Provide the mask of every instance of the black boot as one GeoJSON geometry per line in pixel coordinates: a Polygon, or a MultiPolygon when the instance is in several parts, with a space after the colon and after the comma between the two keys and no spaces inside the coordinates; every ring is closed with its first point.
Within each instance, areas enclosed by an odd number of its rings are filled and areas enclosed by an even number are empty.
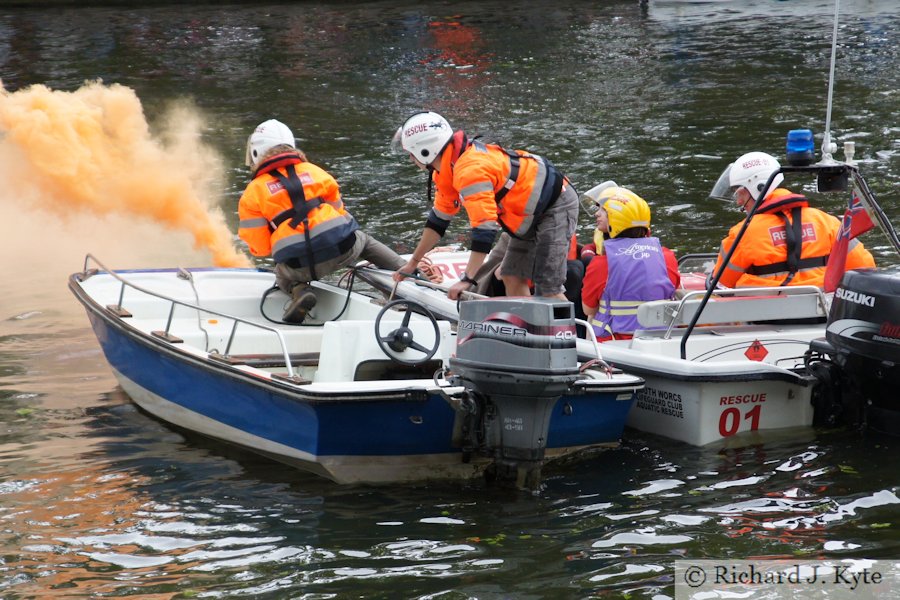
{"type": "Polygon", "coordinates": [[[285,310],[283,317],[283,321],[290,323],[302,323],[310,309],[314,307],[316,303],[316,297],[312,289],[308,284],[302,283],[295,285],[291,291],[292,299],[285,310]]]}

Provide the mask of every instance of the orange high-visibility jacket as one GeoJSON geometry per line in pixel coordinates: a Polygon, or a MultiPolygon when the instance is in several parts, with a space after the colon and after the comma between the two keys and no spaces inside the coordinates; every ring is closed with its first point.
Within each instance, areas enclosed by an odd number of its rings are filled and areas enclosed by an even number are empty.
{"type": "MultiPolygon", "coordinates": [[[[823,286],[827,260],[840,230],[841,220],[818,209],[809,207],[807,198],[780,187],[766,197],[760,208],[754,216],[720,279],[721,284],[728,287],[757,287],[786,285],[808,285],[823,286]],[[791,260],[787,251],[793,244],[795,214],[800,216],[800,255],[791,260]],[[786,229],[786,222],[790,224],[790,229],[786,229]],[[792,265],[794,273],[791,278],[792,265]]],[[[850,242],[847,260],[847,269],[874,267],[875,263],[871,253],[856,239],[850,242]]],[[[727,237],[722,242],[715,268],[719,269],[724,257],[733,245],[742,223],[738,223],[731,228],[727,237]]]]}
{"type": "Polygon", "coordinates": [[[478,230],[490,232],[488,239],[492,239],[499,225],[515,237],[524,237],[531,229],[535,220],[555,198],[549,186],[562,184],[562,177],[551,164],[540,157],[518,149],[511,154],[498,145],[482,143],[476,140],[466,146],[454,161],[455,152],[450,148],[441,155],[440,169],[432,174],[436,189],[432,213],[438,220],[449,221],[464,206],[476,239],[478,230]]]}
{"type": "Polygon", "coordinates": [[[247,243],[252,254],[256,256],[272,255],[277,263],[294,259],[299,266],[306,266],[339,256],[352,247],[358,225],[353,217],[344,208],[337,182],[329,173],[314,164],[303,161],[293,152],[274,156],[260,165],[239,201],[239,236],[247,243]]]}

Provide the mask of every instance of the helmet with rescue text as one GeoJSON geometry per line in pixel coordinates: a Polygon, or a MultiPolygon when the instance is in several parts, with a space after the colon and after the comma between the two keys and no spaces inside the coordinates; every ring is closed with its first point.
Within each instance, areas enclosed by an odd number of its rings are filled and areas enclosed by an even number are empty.
{"type": "Polygon", "coordinates": [[[248,167],[255,168],[263,156],[274,147],[281,145],[287,145],[296,149],[294,136],[289,128],[278,120],[270,119],[258,125],[248,139],[245,162],[248,167]]]}
{"type": "Polygon", "coordinates": [[[610,187],[600,193],[599,198],[602,202],[602,208],[606,211],[609,228],[610,239],[618,237],[628,230],[635,229],[638,231],[629,232],[628,237],[636,236],[641,237],[646,236],[650,231],[651,212],[649,206],[645,200],[627,188],[619,187],[610,187]]]}
{"type": "Polygon", "coordinates": [[[762,152],[750,152],[741,156],[726,168],[720,176],[709,195],[711,198],[728,201],[733,201],[738,191],[742,188],[746,189],[754,201],[764,198],[784,180],[784,176],[780,172],[781,166],[777,159],[770,155],[762,152]],[[764,190],[771,177],[772,181],[768,188],[764,190]]]}
{"type": "Polygon", "coordinates": [[[415,114],[408,118],[405,122],[396,132],[392,141],[392,149],[397,152],[405,152],[412,156],[417,162],[425,166],[430,166],[441,153],[450,141],[453,135],[453,131],[447,120],[437,113],[428,111],[415,114]]]}

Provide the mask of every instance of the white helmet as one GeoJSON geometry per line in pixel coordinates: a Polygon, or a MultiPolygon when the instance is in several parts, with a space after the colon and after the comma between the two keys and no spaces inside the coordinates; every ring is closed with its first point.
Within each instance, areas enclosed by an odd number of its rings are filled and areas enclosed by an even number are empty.
{"type": "Polygon", "coordinates": [[[285,144],[295,148],[295,140],[291,131],[286,125],[275,119],[270,119],[257,126],[253,133],[249,136],[246,151],[246,165],[249,167],[255,167],[261,157],[272,148],[276,146],[285,144]]]}
{"type": "Polygon", "coordinates": [[[739,157],[735,162],[728,166],[719,178],[710,194],[710,197],[727,200],[733,199],[734,194],[739,188],[743,187],[747,189],[755,202],[764,197],[778,186],[785,179],[781,173],[776,174],[769,188],[765,190],[763,188],[773,174],[780,170],[781,164],[772,156],[762,152],[749,152],[739,157]]]}
{"type": "Polygon", "coordinates": [[[410,117],[396,132],[392,141],[392,146],[395,151],[404,151],[409,153],[418,161],[426,166],[431,164],[439,155],[453,136],[453,131],[449,123],[439,114],[432,112],[421,112],[410,117]]]}

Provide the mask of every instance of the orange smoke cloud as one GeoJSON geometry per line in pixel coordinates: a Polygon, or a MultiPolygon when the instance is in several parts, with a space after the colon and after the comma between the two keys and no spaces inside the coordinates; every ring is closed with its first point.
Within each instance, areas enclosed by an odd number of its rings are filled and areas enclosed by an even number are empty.
{"type": "MultiPolygon", "coordinates": [[[[209,252],[216,266],[249,266],[249,259],[234,248],[232,236],[210,190],[221,190],[224,171],[220,157],[200,140],[203,123],[196,111],[184,106],[171,109],[159,135],[152,134],[135,91],[123,86],[90,82],[74,92],[53,91],[39,84],[10,94],[0,86],[0,173],[4,178],[3,200],[11,203],[7,208],[43,221],[51,230],[57,222],[77,224],[64,234],[70,236],[97,235],[84,229],[85,216],[93,216],[98,223],[113,221],[118,228],[138,227],[143,219],[158,223],[174,234],[189,232],[195,249],[209,252]]],[[[167,239],[130,239],[135,245],[167,245],[167,239]]]]}

